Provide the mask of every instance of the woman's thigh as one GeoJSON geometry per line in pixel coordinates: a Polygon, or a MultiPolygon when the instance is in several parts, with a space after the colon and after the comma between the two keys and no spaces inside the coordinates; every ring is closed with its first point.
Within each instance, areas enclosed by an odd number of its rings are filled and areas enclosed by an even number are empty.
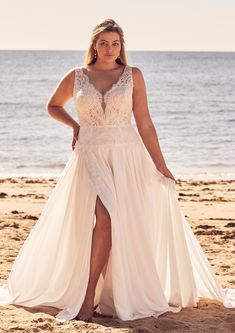
{"type": "Polygon", "coordinates": [[[101,223],[105,226],[109,226],[111,223],[111,218],[108,211],[104,205],[98,195],[96,199],[95,211],[96,219],[96,223],[101,223]]]}

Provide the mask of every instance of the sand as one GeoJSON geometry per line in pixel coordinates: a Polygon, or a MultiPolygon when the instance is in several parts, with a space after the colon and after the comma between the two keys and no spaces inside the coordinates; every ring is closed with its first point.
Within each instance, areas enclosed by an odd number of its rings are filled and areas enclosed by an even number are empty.
{"type": "MultiPolygon", "coordinates": [[[[167,313],[158,318],[151,317],[132,321],[124,321],[95,315],[92,323],[85,323],[81,321],[72,321],[60,324],[54,317],[58,310],[50,307],[25,308],[11,305],[0,309],[0,332],[129,332],[139,333],[162,332],[195,332],[199,333],[214,332],[235,332],[235,313],[234,309],[228,309],[216,301],[201,299],[197,307],[184,309],[178,314],[167,313]]],[[[234,259],[235,249],[234,245],[235,241],[235,180],[182,180],[178,179],[176,184],[179,202],[182,210],[205,252],[223,287],[235,288],[235,270],[234,259]]],[[[57,182],[57,178],[46,179],[42,178],[35,178],[20,177],[0,179],[0,283],[4,283],[7,278],[13,262],[19,250],[31,229],[36,222],[45,203],[51,191],[57,182]]]]}

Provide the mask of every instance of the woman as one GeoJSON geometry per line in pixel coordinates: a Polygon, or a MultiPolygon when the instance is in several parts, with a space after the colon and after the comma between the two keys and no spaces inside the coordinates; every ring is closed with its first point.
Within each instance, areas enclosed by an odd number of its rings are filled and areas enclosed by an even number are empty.
{"type": "Polygon", "coordinates": [[[167,167],[160,148],[156,132],[148,111],[145,83],[142,73],[138,68],[127,65],[124,44],[123,30],[111,19],[101,21],[94,29],[84,67],[77,67],[69,71],[62,79],[48,101],[47,108],[50,115],[73,129],[72,154],[59,180],[46,204],[38,221],[17,256],[9,276],[8,284],[1,288],[0,297],[2,303],[22,304],[26,306],[47,305],[62,309],[57,316],[58,320],[74,319],[91,321],[95,305],[100,313],[107,315],[116,315],[123,320],[152,316],[158,316],[169,311],[179,311],[181,307],[196,306],[199,296],[225,301],[225,294],[180,209],[175,188],[175,179],[167,167]],[[79,122],[75,121],[63,107],[70,98],[74,98],[79,122]],[[138,131],[131,126],[131,115],[135,118],[138,131]]]}

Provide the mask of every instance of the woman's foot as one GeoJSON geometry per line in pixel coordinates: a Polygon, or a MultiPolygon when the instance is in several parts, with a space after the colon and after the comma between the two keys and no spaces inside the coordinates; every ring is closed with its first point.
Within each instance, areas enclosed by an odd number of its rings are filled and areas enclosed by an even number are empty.
{"type": "Polygon", "coordinates": [[[92,322],[92,317],[94,313],[94,293],[87,293],[85,297],[84,301],[80,310],[78,314],[72,319],[79,320],[87,322],[92,322]]]}

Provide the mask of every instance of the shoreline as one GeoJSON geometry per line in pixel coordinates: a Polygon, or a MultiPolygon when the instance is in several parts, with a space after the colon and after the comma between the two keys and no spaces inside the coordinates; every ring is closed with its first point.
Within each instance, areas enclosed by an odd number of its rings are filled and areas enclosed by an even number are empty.
{"type": "MultiPolygon", "coordinates": [[[[209,181],[213,180],[217,181],[224,180],[224,181],[231,180],[235,180],[235,173],[220,172],[216,173],[189,173],[187,174],[172,172],[176,180],[193,181],[191,180],[205,181],[209,181]]],[[[53,178],[58,179],[61,175],[64,169],[60,171],[62,172],[54,173],[39,173],[35,172],[31,173],[8,173],[0,174],[0,180],[2,180],[12,178],[46,178],[44,179],[53,178]]]]}

